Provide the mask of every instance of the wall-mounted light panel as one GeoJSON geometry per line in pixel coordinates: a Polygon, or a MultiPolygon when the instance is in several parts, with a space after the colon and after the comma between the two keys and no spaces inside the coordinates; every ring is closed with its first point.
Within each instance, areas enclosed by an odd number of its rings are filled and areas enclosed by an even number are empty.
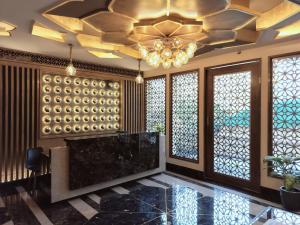
{"type": "Polygon", "coordinates": [[[41,118],[41,136],[55,136],[59,135],[64,136],[72,136],[82,134],[94,134],[104,132],[110,132],[120,130],[120,82],[87,78],[65,76],[45,74],[46,75],[41,76],[41,118]]]}

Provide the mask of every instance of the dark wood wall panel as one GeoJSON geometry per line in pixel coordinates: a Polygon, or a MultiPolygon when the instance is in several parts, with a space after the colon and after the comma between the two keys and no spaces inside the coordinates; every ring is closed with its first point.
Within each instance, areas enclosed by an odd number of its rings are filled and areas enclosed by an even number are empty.
{"type": "MultiPolygon", "coordinates": [[[[38,113],[39,91],[39,69],[34,67],[26,67],[21,65],[0,63],[0,78],[1,82],[0,97],[0,117],[1,121],[0,156],[0,161],[1,183],[11,181],[27,178],[29,176],[29,172],[24,168],[25,162],[25,153],[27,148],[33,147],[37,147],[38,133],[38,113]]],[[[48,171],[43,170],[42,173],[46,173],[48,171]]]]}
{"type": "Polygon", "coordinates": [[[125,82],[124,80],[123,95],[123,129],[124,131],[128,131],[130,133],[134,133],[142,131],[144,131],[144,85],[140,85],[135,83],[137,82],[130,80],[126,80],[125,82]]]}
{"type": "MultiPolygon", "coordinates": [[[[40,109],[39,100],[40,87],[39,80],[40,72],[42,67],[37,65],[20,63],[16,62],[0,61],[0,183],[5,183],[11,181],[19,180],[28,178],[30,175],[25,166],[25,157],[26,149],[32,147],[37,147],[41,144],[39,137],[39,107],[40,109]]],[[[144,130],[144,85],[138,85],[132,80],[123,80],[122,95],[123,93],[122,104],[122,128],[130,133],[135,133],[144,130]]],[[[49,163],[45,160],[43,161],[41,174],[47,174],[49,171],[49,163]]]]}

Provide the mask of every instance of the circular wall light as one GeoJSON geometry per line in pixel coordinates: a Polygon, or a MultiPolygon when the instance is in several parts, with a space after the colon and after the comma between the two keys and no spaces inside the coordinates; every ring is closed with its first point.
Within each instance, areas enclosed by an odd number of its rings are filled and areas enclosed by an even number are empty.
{"type": "Polygon", "coordinates": [[[77,124],[73,125],[73,130],[76,134],[77,133],[81,131],[81,126],[77,124]]]}
{"type": "Polygon", "coordinates": [[[62,127],[59,125],[55,125],[57,126],[54,126],[53,130],[55,134],[60,134],[62,131],[62,127]]]}
{"type": "Polygon", "coordinates": [[[42,79],[44,83],[49,84],[47,83],[51,83],[52,79],[53,78],[49,75],[44,75],[42,79]]]}
{"type": "Polygon", "coordinates": [[[86,106],[85,105],[82,109],[83,113],[89,113],[90,112],[90,108],[86,106]]]}
{"type": "Polygon", "coordinates": [[[99,90],[99,95],[101,96],[105,96],[106,95],[106,91],[102,89],[99,90]]]}
{"type": "Polygon", "coordinates": [[[81,102],[81,98],[78,96],[76,96],[73,98],[73,102],[76,104],[80,104],[81,102]]]}
{"type": "Polygon", "coordinates": [[[89,95],[90,94],[90,90],[88,88],[84,88],[83,91],[84,96],[85,95],[89,95]]]}
{"type": "Polygon", "coordinates": [[[83,79],[82,83],[84,87],[85,86],[89,86],[90,85],[90,81],[87,79],[83,79]]]}
{"type": "Polygon", "coordinates": [[[88,124],[84,124],[82,127],[82,129],[84,132],[88,132],[90,130],[90,126],[88,124]]]}
{"type": "Polygon", "coordinates": [[[100,124],[99,126],[99,130],[103,131],[103,129],[104,131],[106,127],[105,124],[100,124]]]}
{"type": "Polygon", "coordinates": [[[55,123],[61,123],[62,119],[61,116],[55,116],[54,119],[55,123]]]}
{"type": "Polygon", "coordinates": [[[42,119],[43,123],[46,124],[50,124],[51,122],[51,117],[47,115],[48,116],[43,116],[42,119]]]}
{"type": "Polygon", "coordinates": [[[73,121],[77,123],[81,121],[81,117],[79,115],[75,115],[73,118],[73,121]]]}
{"type": "Polygon", "coordinates": [[[119,97],[120,96],[120,92],[118,91],[114,91],[114,97],[119,97]]]}
{"type": "Polygon", "coordinates": [[[91,118],[92,123],[93,122],[97,122],[98,119],[96,115],[92,115],[91,118]]]}
{"type": "Polygon", "coordinates": [[[44,96],[43,97],[43,102],[47,104],[51,103],[51,96],[50,95],[46,95],[44,96]]]}
{"type": "Polygon", "coordinates": [[[100,116],[99,119],[102,123],[103,122],[105,121],[105,116],[100,116]]]}
{"type": "Polygon", "coordinates": [[[42,110],[44,114],[45,113],[47,114],[51,112],[51,107],[48,105],[44,106],[43,106],[42,110]]]}
{"type": "Polygon", "coordinates": [[[59,86],[55,86],[53,89],[54,93],[56,94],[60,94],[62,92],[62,88],[59,86]]]}
{"type": "Polygon", "coordinates": [[[84,97],[82,100],[83,103],[85,104],[89,104],[90,100],[88,97],[84,97]]]}
{"type": "Polygon", "coordinates": [[[69,96],[65,96],[64,99],[64,103],[67,104],[71,104],[72,102],[72,98],[69,96]]]}
{"type": "Polygon", "coordinates": [[[54,102],[58,104],[62,102],[62,100],[61,96],[55,96],[54,98],[54,102]]]}
{"type": "Polygon", "coordinates": [[[92,124],[91,126],[91,130],[94,131],[95,131],[99,128],[98,127],[96,124],[92,124]]]}
{"type": "Polygon", "coordinates": [[[64,116],[64,122],[67,123],[71,123],[72,121],[72,116],[68,115],[64,116]]]}
{"type": "Polygon", "coordinates": [[[69,95],[70,93],[71,95],[72,91],[71,87],[67,86],[64,88],[64,93],[69,95]]]}
{"type": "Polygon", "coordinates": [[[87,122],[85,123],[89,122],[89,118],[90,120],[89,116],[86,115],[82,117],[83,122],[87,122]]]}
{"type": "Polygon", "coordinates": [[[51,127],[49,126],[44,126],[42,129],[43,134],[50,134],[51,132],[51,127]]]}
{"type": "Polygon", "coordinates": [[[81,79],[79,78],[75,78],[73,81],[74,85],[77,86],[81,85],[81,79]]]}
{"type": "Polygon", "coordinates": [[[98,90],[96,89],[92,89],[91,92],[92,95],[95,96],[98,94],[98,90]]]}
{"type": "Polygon", "coordinates": [[[63,129],[65,133],[70,133],[72,131],[72,127],[69,125],[65,125],[63,129]]]}
{"type": "Polygon", "coordinates": [[[113,87],[115,89],[119,89],[120,88],[120,84],[118,82],[114,82],[113,87]]]}
{"type": "Polygon", "coordinates": [[[97,104],[98,101],[97,98],[93,98],[92,97],[91,102],[93,105],[97,104]]]}
{"type": "Polygon", "coordinates": [[[56,105],[56,107],[55,105],[53,109],[55,113],[61,113],[62,111],[62,107],[58,105],[56,105]]]}
{"type": "Polygon", "coordinates": [[[100,89],[101,88],[105,88],[106,87],[106,83],[104,81],[100,81],[99,84],[100,89]]]}
{"type": "Polygon", "coordinates": [[[54,79],[54,83],[57,84],[61,84],[62,80],[63,79],[59,76],[55,76],[54,79]]]}
{"type": "Polygon", "coordinates": [[[100,107],[99,110],[100,113],[105,113],[106,109],[104,107],[100,107]]]}
{"type": "Polygon", "coordinates": [[[119,121],[120,120],[120,116],[118,115],[116,115],[113,117],[114,121],[119,121]]]}
{"type": "Polygon", "coordinates": [[[64,84],[69,85],[72,83],[72,79],[69,77],[65,77],[64,80],[64,84]]]}
{"type": "Polygon", "coordinates": [[[76,95],[82,94],[81,93],[81,89],[78,87],[77,87],[73,89],[73,93],[76,95]]]}
{"type": "Polygon", "coordinates": [[[43,88],[43,92],[47,94],[51,93],[52,89],[50,85],[45,85],[43,88]]]}
{"type": "Polygon", "coordinates": [[[98,86],[98,82],[96,80],[92,80],[91,83],[91,87],[97,87],[98,86]]]}
{"type": "Polygon", "coordinates": [[[76,106],[72,109],[75,111],[73,112],[77,114],[81,112],[81,107],[80,106],[76,106]]]}

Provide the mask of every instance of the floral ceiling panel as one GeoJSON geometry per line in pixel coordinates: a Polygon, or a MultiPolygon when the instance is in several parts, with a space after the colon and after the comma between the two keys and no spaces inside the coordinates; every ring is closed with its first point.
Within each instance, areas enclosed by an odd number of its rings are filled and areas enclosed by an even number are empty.
{"type": "MultiPolygon", "coordinates": [[[[157,40],[162,40],[167,43],[171,39],[180,38],[184,49],[191,42],[197,44],[197,49],[205,49],[204,53],[218,48],[229,47],[228,43],[232,43],[230,47],[256,43],[261,33],[271,29],[278,32],[285,28],[277,26],[284,24],[289,25],[287,20],[300,12],[300,5],[292,1],[286,1],[270,0],[267,4],[262,4],[255,0],[188,0],[109,0],[105,1],[93,0],[69,0],[63,2],[59,1],[44,12],[43,15],[66,30],[73,32],[76,36],[80,34],[94,36],[94,39],[99,39],[99,43],[94,47],[90,45],[87,49],[87,43],[79,42],[88,52],[94,48],[99,50],[99,46],[116,45],[121,45],[127,49],[120,53],[119,48],[101,49],[105,52],[110,52],[137,58],[142,58],[139,52],[140,45],[153,49],[153,43],[157,40]]],[[[202,51],[196,51],[195,56],[199,55],[202,51]]]]}

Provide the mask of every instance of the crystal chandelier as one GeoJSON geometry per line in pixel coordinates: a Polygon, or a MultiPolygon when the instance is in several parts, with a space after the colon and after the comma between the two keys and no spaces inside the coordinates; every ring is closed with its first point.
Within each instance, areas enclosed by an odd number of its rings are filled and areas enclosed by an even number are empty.
{"type": "Polygon", "coordinates": [[[139,51],[142,58],[151,66],[158,68],[162,63],[163,68],[167,69],[171,67],[171,65],[178,68],[187,63],[189,59],[193,57],[195,52],[197,48],[197,44],[195,42],[191,42],[185,45],[180,38],[174,37],[176,38],[169,38],[159,39],[155,41],[152,48],[148,48],[140,44],[139,45],[139,51]]]}
{"type": "Polygon", "coordinates": [[[69,59],[70,61],[68,65],[65,70],[66,70],[67,75],[71,76],[75,76],[77,71],[76,72],[76,68],[73,66],[72,59],[72,49],[73,45],[71,44],[69,44],[70,50],[69,54],[70,52],[69,59]]]}

